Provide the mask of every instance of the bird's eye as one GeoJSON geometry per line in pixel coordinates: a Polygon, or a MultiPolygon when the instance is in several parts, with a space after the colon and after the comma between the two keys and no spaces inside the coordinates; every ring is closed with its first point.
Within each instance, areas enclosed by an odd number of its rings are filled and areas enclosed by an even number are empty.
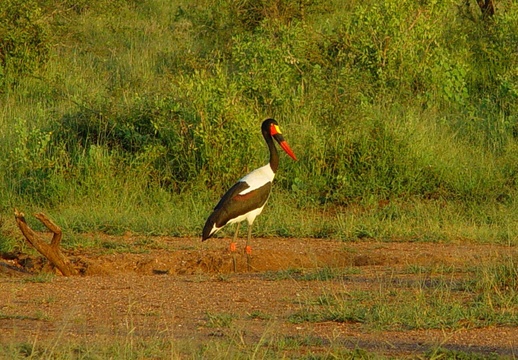
{"type": "Polygon", "coordinates": [[[272,136],[277,134],[281,134],[281,133],[280,129],[278,125],[272,124],[270,130],[270,132],[272,136]]]}

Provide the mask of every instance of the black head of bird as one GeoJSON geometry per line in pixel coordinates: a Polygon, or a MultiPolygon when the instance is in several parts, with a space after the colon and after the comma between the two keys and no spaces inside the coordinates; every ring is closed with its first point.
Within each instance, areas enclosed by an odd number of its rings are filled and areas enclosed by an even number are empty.
{"type": "Polygon", "coordinates": [[[284,151],[294,160],[298,160],[297,159],[294,153],[287,142],[284,138],[281,132],[279,125],[275,119],[268,119],[264,120],[261,127],[263,136],[268,144],[269,142],[268,138],[272,138],[276,140],[284,151]]]}

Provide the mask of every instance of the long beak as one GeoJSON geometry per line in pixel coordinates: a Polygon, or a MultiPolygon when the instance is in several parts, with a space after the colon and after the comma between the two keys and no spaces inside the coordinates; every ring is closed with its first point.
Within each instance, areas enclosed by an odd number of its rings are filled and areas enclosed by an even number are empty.
{"type": "Polygon", "coordinates": [[[287,142],[285,140],[281,140],[279,143],[282,148],[293,160],[297,160],[297,159],[294,153],[287,142]]]}

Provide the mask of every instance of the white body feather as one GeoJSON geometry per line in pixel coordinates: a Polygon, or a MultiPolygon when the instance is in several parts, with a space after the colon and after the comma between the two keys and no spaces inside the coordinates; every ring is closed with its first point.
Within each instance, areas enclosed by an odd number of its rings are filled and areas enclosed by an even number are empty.
{"type": "Polygon", "coordinates": [[[243,195],[259,188],[269,182],[273,182],[275,175],[269,163],[266,165],[261,167],[251,172],[243,177],[240,181],[242,182],[246,182],[250,187],[242,191],[239,195],[243,195]]]}

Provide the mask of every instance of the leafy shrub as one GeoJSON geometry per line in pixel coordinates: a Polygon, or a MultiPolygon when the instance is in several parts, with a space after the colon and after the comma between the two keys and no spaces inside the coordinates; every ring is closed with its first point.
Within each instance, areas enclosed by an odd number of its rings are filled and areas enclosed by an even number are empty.
{"type": "MultiPolygon", "coordinates": [[[[263,117],[277,117],[301,161],[283,163],[277,184],[299,194],[300,204],[328,202],[342,204],[408,196],[482,201],[509,198],[516,192],[517,82],[518,11],[511,1],[488,23],[465,15],[455,1],[367,1],[342,4],[318,1],[286,1],[268,0],[179,2],[120,0],[116,1],[60,2],[63,7],[72,10],[55,36],[67,34],[66,45],[50,49],[42,42],[24,42],[53,53],[53,66],[39,92],[32,88],[33,98],[26,107],[44,108],[49,119],[16,134],[15,147],[8,160],[22,165],[13,182],[15,189],[45,199],[63,191],[62,185],[72,180],[81,186],[89,182],[81,177],[100,176],[95,166],[110,174],[104,181],[128,174],[140,174],[138,188],[154,187],[176,191],[195,188],[201,184],[219,193],[246,172],[264,163],[267,154],[258,128],[263,117]],[[112,11],[119,5],[124,11],[112,11]]],[[[20,23],[31,30],[39,11],[37,5],[28,10],[32,17],[20,23]]],[[[1,3],[1,11],[18,4],[18,0],[1,3]]],[[[41,8],[51,8],[52,0],[40,1],[41,8]]],[[[47,59],[45,51],[33,61],[47,59]]],[[[16,121],[31,122],[21,115],[16,121]]]]}
{"type": "Polygon", "coordinates": [[[56,148],[50,149],[53,142],[53,135],[51,131],[32,128],[23,120],[17,119],[13,135],[14,143],[9,153],[5,154],[4,158],[7,172],[10,176],[6,177],[8,187],[17,193],[22,194],[31,198],[45,200],[43,201],[60,200],[54,195],[58,195],[53,190],[54,183],[51,180],[51,175],[58,159],[61,147],[57,144],[56,148]]]}
{"type": "Polygon", "coordinates": [[[48,26],[43,19],[43,13],[36,0],[5,0],[0,3],[0,89],[13,84],[20,80],[25,75],[31,74],[43,66],[48,58],[50,43],[48,31],[48,26]]]}
{"type": "Polygon", "coordinates": [[[245,34],[233,37],[232,57],[229,64],[231,71],[230,75],[237,84],[239,91],[265,109],[274,109],[284,104],[297,95],[296,89],[302,80],[301,70],[297,69],[298,61],[291,49],[292,37],[296,37],[301,29],[296,27],[292,28],[281,27],[276,32],[276,36],[272,35],[271,31],[265,29],[250,35],[245,34]]]}

